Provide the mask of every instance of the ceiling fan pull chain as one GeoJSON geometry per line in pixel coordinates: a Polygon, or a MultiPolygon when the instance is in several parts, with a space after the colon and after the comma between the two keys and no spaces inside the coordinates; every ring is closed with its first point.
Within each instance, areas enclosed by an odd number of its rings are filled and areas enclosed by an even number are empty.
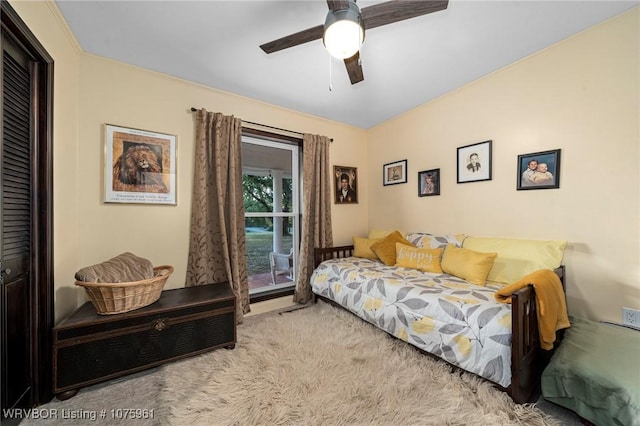
{"type": "Polygon", "coordinates": [[[326,55],[328,56],[329,64],[329,90],[331,93],[332,89],[332,64],[331,55],[326,55]]]}

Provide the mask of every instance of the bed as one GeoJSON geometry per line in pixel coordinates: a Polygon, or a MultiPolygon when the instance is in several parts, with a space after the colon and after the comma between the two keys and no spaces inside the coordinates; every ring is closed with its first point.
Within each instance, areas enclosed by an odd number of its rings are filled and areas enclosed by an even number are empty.
{"type": "MultiPolygon", "coordinates": [[[[510,295],[511,303],[497,303],[493,294],[505,287],[504,283],[490,281],[480,286],[457,276],[442,272],[431,272],[381,261],[370,256],[361,257],[354,237],[355,245],[315,249],[315,269],[311,278],[312,289],[316,297],[345,309],[392,335],[409,343],[423,352],[440,358],[461,369],[471,372],[492,382],[505,391],[518,403],[533,402],[539,394],[540,377],[553,352],[540,349],[536,298],[533,287],[527,285],[510,295]]],[[[453,246],[462,247],[463,238],[458,235],[436,236],[421,232],[407,235],[408,241],[424,248],[425,240],[430,247],[453,246]]],[[[502,249],[502,258],[497,255],[495,268],[504,270],[506,264],[520,263],[512,257],[513,247],[502,247],[505,240],[508,245],[515,240],[491,239],[488,247],[502,249]]],[[[552,268],[564,287],[564,265],[552,268]]],[[[531,255],[530,249],[521,255],[528,259],[531,255]]],[[[534,262],[528,269],[536,269],[541,265],[534,262]]],[[[557,262],[559,253],[555,253],[553,262],[557,262]]],[[[548,243],[543,251],[550,252],[548,243]]]]}

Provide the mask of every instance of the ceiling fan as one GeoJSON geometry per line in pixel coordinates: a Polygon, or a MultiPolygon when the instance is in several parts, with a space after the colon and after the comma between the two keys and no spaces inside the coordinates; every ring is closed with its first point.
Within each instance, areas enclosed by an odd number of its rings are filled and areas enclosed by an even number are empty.
{"type": "Polygon", "coordinates": [[[360,60],[359,48],[364,40],[364,34],[366,30],[439,11],[446,9],[448,5],[448,0],[393,0],[369,6],[360,10],[356,4],[355,0],[327,0],[329,10],[324,25],[319,25],[284,37],[259,46],[263,51],[268,54],[319,39],[323,39],[325,46],[333,56],[343,59],[352,85],[364,80],[364,77],[360,60]],[[332,53],[332,42],[336,40],[345,41],[347,37],[341,36],[333,36],[330,32],[339,27],[346,27],[350,25],[355,29],[351,39],[356,41],[351,49],[339,49],[339,53],[332,53]]]}

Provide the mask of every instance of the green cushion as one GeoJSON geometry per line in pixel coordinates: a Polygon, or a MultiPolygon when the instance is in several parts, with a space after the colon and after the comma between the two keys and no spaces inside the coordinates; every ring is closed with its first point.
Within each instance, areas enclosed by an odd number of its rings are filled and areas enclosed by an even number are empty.
{"type": "Polygon", "coordinates": [[[604,324],[570,316],[571,327],[566,331],[565,336],[542,375],[542,392],[545,399],[576,412],[580,416],[598,425],[618,424],[625,425],[640,425],[640,355],[640,332],[628,328],[604,324]]]}

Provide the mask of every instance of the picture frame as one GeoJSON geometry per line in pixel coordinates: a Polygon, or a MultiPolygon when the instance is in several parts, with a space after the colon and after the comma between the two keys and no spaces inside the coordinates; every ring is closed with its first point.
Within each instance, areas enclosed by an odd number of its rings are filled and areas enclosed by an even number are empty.
{"type": "Polygon", "coordinates": [[[334,204],[358,204],[358,194],[357,185],[358,181],[357,174],[357,167],[337,166],[334,165],[334,204]]]}
{"type": "Polygon", "coordinates": [[[560,187],[560,171],[561,149],[552,150],[518,155],[517,166],[517,190],[555,189],[560,187]]]}
{"type": "Polygon", "coordinates": [[[105,186],[104,203],[149,204],[177,205],[176,193],[176,136],[163,133],[108,124],[105,124],[104,180],[105,186]]]}
{"type": "Polygon", "coordinates": [[[489,140],[457,148],[457,184],[464,183],[492,180],[492,140],[489,140]]]}
{"type": "Polygon", "coordinates": [[[418,197],[433,196],[440,195],[440,168],[422,171],[418,172],[418,197]]]}
{"type": "Polygon", "coordinates": [[[397,162],[388,163],[383,165],[383,185],[386,186],[390,185],[406,183],[407,181],[407,160],[406,160],[395,161],[397,162]]]}

